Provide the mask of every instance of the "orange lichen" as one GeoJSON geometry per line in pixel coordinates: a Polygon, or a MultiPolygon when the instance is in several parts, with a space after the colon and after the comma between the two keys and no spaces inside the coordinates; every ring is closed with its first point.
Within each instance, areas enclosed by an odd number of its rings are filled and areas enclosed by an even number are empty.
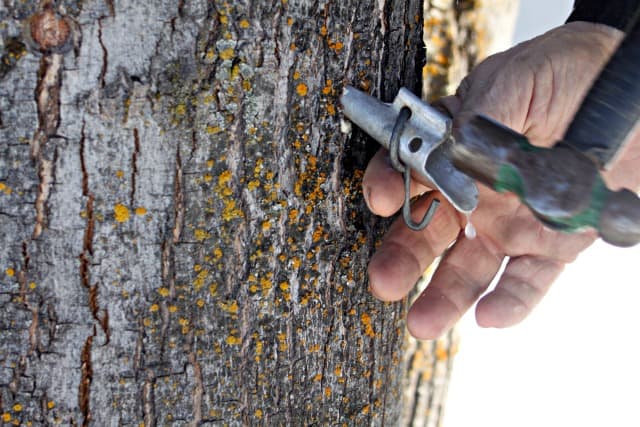
{"type": "Polygon", "coordinates": [[[163,297],[167,297],[171,294],[170,293],[169,289],[165,287],[162,287],[158,289],[158,293],[163,297]]]}
{"type": "Polygon", "coordinates": [[[248,20],[246,19],[242,19],[239,23],[240,28],[246,29],[250,27],[250,24],[248,20]]]}
{"type": "Polygon", "coordinates": [[[442,341],[438,341],[436,346],[436,350],[435,354],[438,361],[443,361],[448,359],[449,358],[449,354],[447,349],[445,345],[442,341]]]}
{"type": "Polygon", "coordinates": [[[0,182],[0,192],[1,192],[8,196],[11,195],[13,190],[5,184],[0,182]]]}
{"type": "Polygon", "coordinates": [[[135,208],[135,214],[139,216],[143,216],[147,213],[147,209],[144,207],[140,207],[142,206],[135,208]]]}
{"type": "Polygon", "coordinates": [[[5,270],[6,275],[10,277],[14,277],[15,273],[15,270],[12,268],[10,267],[5,270]]]}
{"type": "Polygon", "coordinates": [[[369,337],[373,338],[375,337],[375,333],[372,326],[372,323],[370,315],[366,313],[362,313],[360,319],[362,324],[364,328],[365,335],[369,336],[369,337]]]}
{"type": "Polygon", "coordinates": [[[149,309],[152,312],[157,312],[159,309],[159,305],[157,304],[152,304],[149,309]]]}
{"type": "Polygon", "coordinates": [[[308,88],[306,84],[304,83],[299,83],[296,87],[296,92],[299,96],[303,97],[307,95],[308,91],[308,88]]]}
{"type": "Polygon", "coordinates": [[[301,261],[299,257],[295,256],[291,258],[292,266],[296,270],[300,268],[301,264],[301,261]]]}
{"type": "Polygon", "coordinates": [[[119,203],[114,206],[114,217],[117,222],[122,223],[123,223],[129,220],[130,216],[130,214],[129,209],[124,205],[119,203]]]}

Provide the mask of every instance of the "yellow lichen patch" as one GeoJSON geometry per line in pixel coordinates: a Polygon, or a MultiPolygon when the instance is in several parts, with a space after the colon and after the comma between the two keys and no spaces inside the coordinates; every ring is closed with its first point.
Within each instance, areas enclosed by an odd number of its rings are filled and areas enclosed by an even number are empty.
{"type": "Polygon", "coordinates": [[[326,387],[324,393],[327,398],[330,398],[332,394],[331,388],[330,387],[326,387]]]}
{"type": "Polygon", "coordinates": [[[48,401],[47,404],[47,408],[49,409],[53,409],[55,406],[55,402],[53,401],[48,401]]]}
{"type": "Polygon", "coordinates": [[[170,294],[170,292],[168,288],[164,287],[160,287],[158,290],[158,293],[163,297],[168,297],[170,294]]]}
{"type": "Polygon", "coordinates": [[[244,218],[244,212],[236,207],[236,200],[226,200],[222,215],[223,219],[226,221],[230,221],[237,218],[244,218]]]}
{"type": "Polygon", "coordinates": [[[38,286],[37,285],[35,282],[30,282],[29,284],[29,288],[33,290],[34,289],[38,286]]]}
{"type": "Polygon", "coordinates": [[[220,302],[219,305],[222,310],[228,313],[233,314],[237,314],[239,309],[237,302],[237,301],[233,300],[232,301],[226,302],[220,302]]]}
{"type": "Polygon", "coordinates": [[[115,173],[116,177],[121,179],[122,178],[124,177],[124,171],[119,169],[115,173]]]}
{"type": "Polygon", "coordinates": [[[443,341],[438,341],[436,347],[436,349],[435,354],[438,361],[443,361],[448,359],[449,355],[448,350],[445,345],[443,341]]]}
{"type": "Polygon", "coordinates": [[[248,189],[252,191],[260,187],[260,181],[256,179],[255,180],[251,180],[247,185],[248,189]]]}
{"type": "Polygon", "coordinates": [[[319,373],[315,375],[313,379],[314,382],[319,382],[321,381],[323,377],[322,373],[319,373]]]}
{"type": "Polygon", "coordinates": [[[325,36],[329,33],[328,32],[326,25],[322,25],[319,32],[321,36],[325,36]]]}
{"type": "Polygon", "coordinates": [[[122,223],[123,223],[129,220],[130,216],[130,214],[129,209],[124,205],[119,203],[114,206],[114,217],[117,222],[122,223]]]}
{"type": "Polygon", "coordinates": [[[301,75],[299,71],[295,71],[293,75],[293,79],[296,80],[300,79],[301,75]]]}
{"type": "Polygon", "coordinates": [[[201,269],[198,274],[196,278],[193,280],[192,284],[195,290],[195,291],[199,291],[204,285],[205,282],[209,275],[209,271],[206,269],[201,269]]]}
{"type": "Polygon", "coordinates": [[[196,229],[194,232],[194,236],[196,239],[196,240],[201,242],[207,239],[212,236],[205,230],[201,229],[196,229]]]}
{"type": "Polygon", "coordinates": [[[9,413],[5,412],[2,416],[2,420],[5,422],[10,422],[11,420],[11,415],[9,413]]]}
{"type": "Polygon", "coordinates": [[[270,220],[266,220],[262,223],[261,227],[263,232],[264,232],[268,231],[271,227],[271,222],[270,220]]]}
{"type": "Polygon", "coordinates": [[[207,166],[208,168],[212,168],[214,166],[215,162],[216,161],[212,159],[208,159],[210,160],[207,160],[207,166]]]}
{"type": "Polygon", "coordinates": [[[148,318],[144,318],[143,321],[143,325],[146,327],[150,327],[152,324],[152,320],[148,318]]]}
{"type": "Polygon", "coordinates": [[[222,187],[222,186],[226,186],[230,181],[232,177],[232,172],[229,170],[225,170],[219,175],[218,180],[218,185],[222,187]]]}
{"type": "Polygon", "coordinates": [[[240,28],[246,29],[250,27],[250,24],[248,20],[246,19],[242,19],[239,23],[240,28]]]}
{"type": "Polygon", "coordinates": [[[15,270],[12,268],[10,267],[5,270],[6,275],[10,277],[14,277],[15,275],[15,270]]]}
{"type": "Polygon", "coordinates": [[[213,252],[214,257],[218,260],[221,258],[222,258],[223,254],[222,250],[218,247],[216,247],[213,252]]]}
{"type": "Polygon", "coordinates": [[[221,127],[217,126],[209,125],[206,128],[206,132],[209,134],[217,134],[221,132],[222,131],[221,127]]]}
{"type": "Polygon", "coordinates": [[[312,237],[314,243],[317,243],[322,238],[324,231],[323,227],[320,225],[318,225],[314,231],[312,237]]]}
{"type": "Polygon", "coordinates": [[[149,309],[152,312],[157,312],[159,309],[159,305],[157,304],[152,304],[149,309]]]}
{"type": "Polygon", "coordinates": [[[231,47],[230,47],[223,50],[219,53],[219,57],[224,60],[230,60],[234,58],[235,52],[233,48],[231,47]]]}
{"type": "Polygon", "coordinates": [[[362,313],[360,319],[362,324],[364,328],[364,331],[366,335],[372,338],[375,337],[375,333],[372,326],[372,323],[370,315],[366,313],[362,313]]]}
{"type": "Polygon", "coordinates": [[[144,207],[140,207],[142,206],[135,208],[135,214],[139,216],[143,216],[147,213],[147,209],[144,207]]]}
{"type": "Polygon", "coordinates": [[[295,256],[291,258],[292,266],[296,270],[300,268],[301,264],[301,261],[299,257],[295,256]]]}
{"type": "Polygon", "coordinates": [[[294,222],[296,222],[299,214],[299,211],[296,209],[291,209],[288,214],[289,221],[293,223],[294,222]]]}
{"type": "Polygon", "coordinates": [[[335,51],[338,52],[343,49],[344,45],[342,42],[338,41],[337,42],[328,44],[330,45],[328,46],[335,51]]]}
{"type": "Polygon", "coordinates": [[[361,412],[363,413],[361,414],[367,415],[370,411],[370,404],[369,406],[368,404],[363,407],[361,412]]]}
{"type": "Polygon", "coordinates": [[[308,88],[306,84],[304,83],[299,83],[296,87],[296,92],[299,96],[303,97],[307,95],[308,91],[308,88]]]}
{"type": "Polygon", "coordinates": [[[186,113],[186,106],[184,103],[180,103],[174,107],[174,111],[176,115],[185,115],[186,113]]]}
{"type": "Polygon", "coordinates": [[[215,296],[217,293],[217,284],[210,284],[209,287],[209,292],[211,296],[215,296]]]}
{"type": "Polygon", "coordinates": [[[237,337],[233,335],[229,335],[225,340],[227,344],[232,345],[240,345],[242,342],[241,338],[237,337]]]}
{"type": "Polygon", "coordinates": [[[170,305],[168,306],[168,310],[170,313],[174,313],[178,311],[178,307],[175,305],[170,305]]]}
{"type": "Polygon", "coordinates": [[[335,367],[334,373],[337,377],[341,377],[342,375],[342,369],[341,365],[339,365],[335,367]]]}
{"type": "Polygon", "coordinates": [[[263,416],[263,411],[260,409],[256,409],[254,413],[255,417],[259,419],[261,419],[263,416]]]}
{"type": "Polygon", "coordinates": [[[14,412],[21,412],[23,409],[22,405],[18,403],[17,403],[15,404],[14,404],[13,408],[12,408],[14,412]]]}
{"type": "Polygon", "coordinates": [[[0,192],[8,196],[12,194],[13,190],[5,184],[4,183],[0,183],[0,192]]]}
{"type": "Polygon", "coordinates": [[[279,350],[282,351],[286,351],[288,347],[287,339],[287,335],[286,332],[282,332],[277,334],[277,338],[279,342],[279,350]]]}
{"type": "Polygon", "coordinates": [[[325,85],[322,90],[322,94],[325,95],[330,95],[333,91],[333,80],[329,79],[328,79],[325,84],[325,85]]]}
{"type": "Polygon", "coordinates": [[[273,284],[271,280],[268,278],[262,278],[260,279],[260,283],[263,293],[265,293],[272,289],[273,284]]]}

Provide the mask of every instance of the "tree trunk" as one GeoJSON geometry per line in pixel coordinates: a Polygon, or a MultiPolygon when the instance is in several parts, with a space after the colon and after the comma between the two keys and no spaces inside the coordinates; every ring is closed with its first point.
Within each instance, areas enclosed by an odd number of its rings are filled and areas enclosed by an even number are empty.
{"type": "MultiPolygon", "coordinates": [[[[379,2],[286,0],[278,1],[134,0],[34,1],[4,0],[0,8],[0,411],[4,422],[25,425],[291,425],[304,424],[343,425],[412,423],[430,409],[429,423],[438,423],[444,387],[424,387],[447,375],[452,342],[406,344],[404,304],[377,303],[367,292],[366,264],[386,225],[366,212],[359,186],[368,157],[378,148],[360,133],[341,134],[338,97],[347,82],[390,101],[401,85],[418,92],[424,58],[421,2],[417,0],[379,2]]],[[[455,13],[451,26],[464,14],[455,13]]],[[[433,86],[446,87],[446,78],[433,86]]]]}

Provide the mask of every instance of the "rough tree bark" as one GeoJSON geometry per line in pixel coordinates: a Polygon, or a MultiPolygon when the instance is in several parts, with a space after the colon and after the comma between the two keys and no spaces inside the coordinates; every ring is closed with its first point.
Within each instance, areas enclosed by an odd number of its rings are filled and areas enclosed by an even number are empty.
{"type": "MultiPolygon", "coordinates": [[[[359,187],[366,160],[377,147],[360,134],[341,134],[338,98],[344,83],[354,84],[390,101],[402,84],[418,92],[424,57],[422,38],[423,5],[419,0],[378,2],[286,0],[277,1],[135,0],[4,0],[0,6],[0,408],[2,422],[27,425],[248,425],[438,423],[451,354],[456,350],[450,337],[436,343],[408,343],[403,322],[405,304],[379,304],[366,292],[366,263],[385,226],[366,212],[359,187]]],[[[474,2],[433,2],[425,8],[430,15],[440,10],[445,46],[456,46],[454,32],[477,7],[474,2]]],[[[430,82],[432,94],[452,83],[449,76],[430,82]]],[[[459,58],[468,58],[477,41],[465,43],[459,58]]],[[[440,73],[454,62],[435,57],[440,73]]]]}

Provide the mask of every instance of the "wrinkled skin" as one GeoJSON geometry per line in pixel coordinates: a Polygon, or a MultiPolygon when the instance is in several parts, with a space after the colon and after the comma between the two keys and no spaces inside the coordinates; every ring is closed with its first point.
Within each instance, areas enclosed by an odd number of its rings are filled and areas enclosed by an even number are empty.
{"type": "MultiPolygon", "coordinates": [[[[410,333],[420,339],[434,339],[448,331],[475,302],[477,323],[483,327],[507,327],[522,321],[541,299],[567,263],[572,262],[597,236],[593,230],[575,234],[566,234],[545,228],[514,195],[496,193],[480,185],[479,206],[470,219],[477,230],[477,238],[468,240],[462,231],[468,220],[440,197],[442,203],[430,225],[419,233],[408,229],[401,218],[396,220],[369,264],[370,290],[378,298],[387,302],[405,298],[428,266],[439,256],[444,255],[427,288],[409,309],[407,322],[410,333]],[[507,256],[506,267],[493,290],[482,297],[507,256]]],[[[466,77],[454,95],[438,101],[456,120],[464,120],[465,115],[476,113],[487,115],[524,134],[536,145],[550,146],[562,137],[590,84],[622,38],[622,33],[612,28],[590,23],[574,22],[557,28],[545,34],[485,60],[466,77]]],[[[369,164],[363,182],[364,196],[371,211],[382,216],[390,216],[401,208],[404,194],[402,177],[391,167],[386,150],[380,150],[369,164]]],[[[636,189],[640,183],[640,131],[636,133],[605,178],[611,188],[625,187],[636,189]]],[[[412,207],[414,220],[420,219],[437,193],[414,182],[412,186],[412,196],[425,193],[412,207]]]]}

